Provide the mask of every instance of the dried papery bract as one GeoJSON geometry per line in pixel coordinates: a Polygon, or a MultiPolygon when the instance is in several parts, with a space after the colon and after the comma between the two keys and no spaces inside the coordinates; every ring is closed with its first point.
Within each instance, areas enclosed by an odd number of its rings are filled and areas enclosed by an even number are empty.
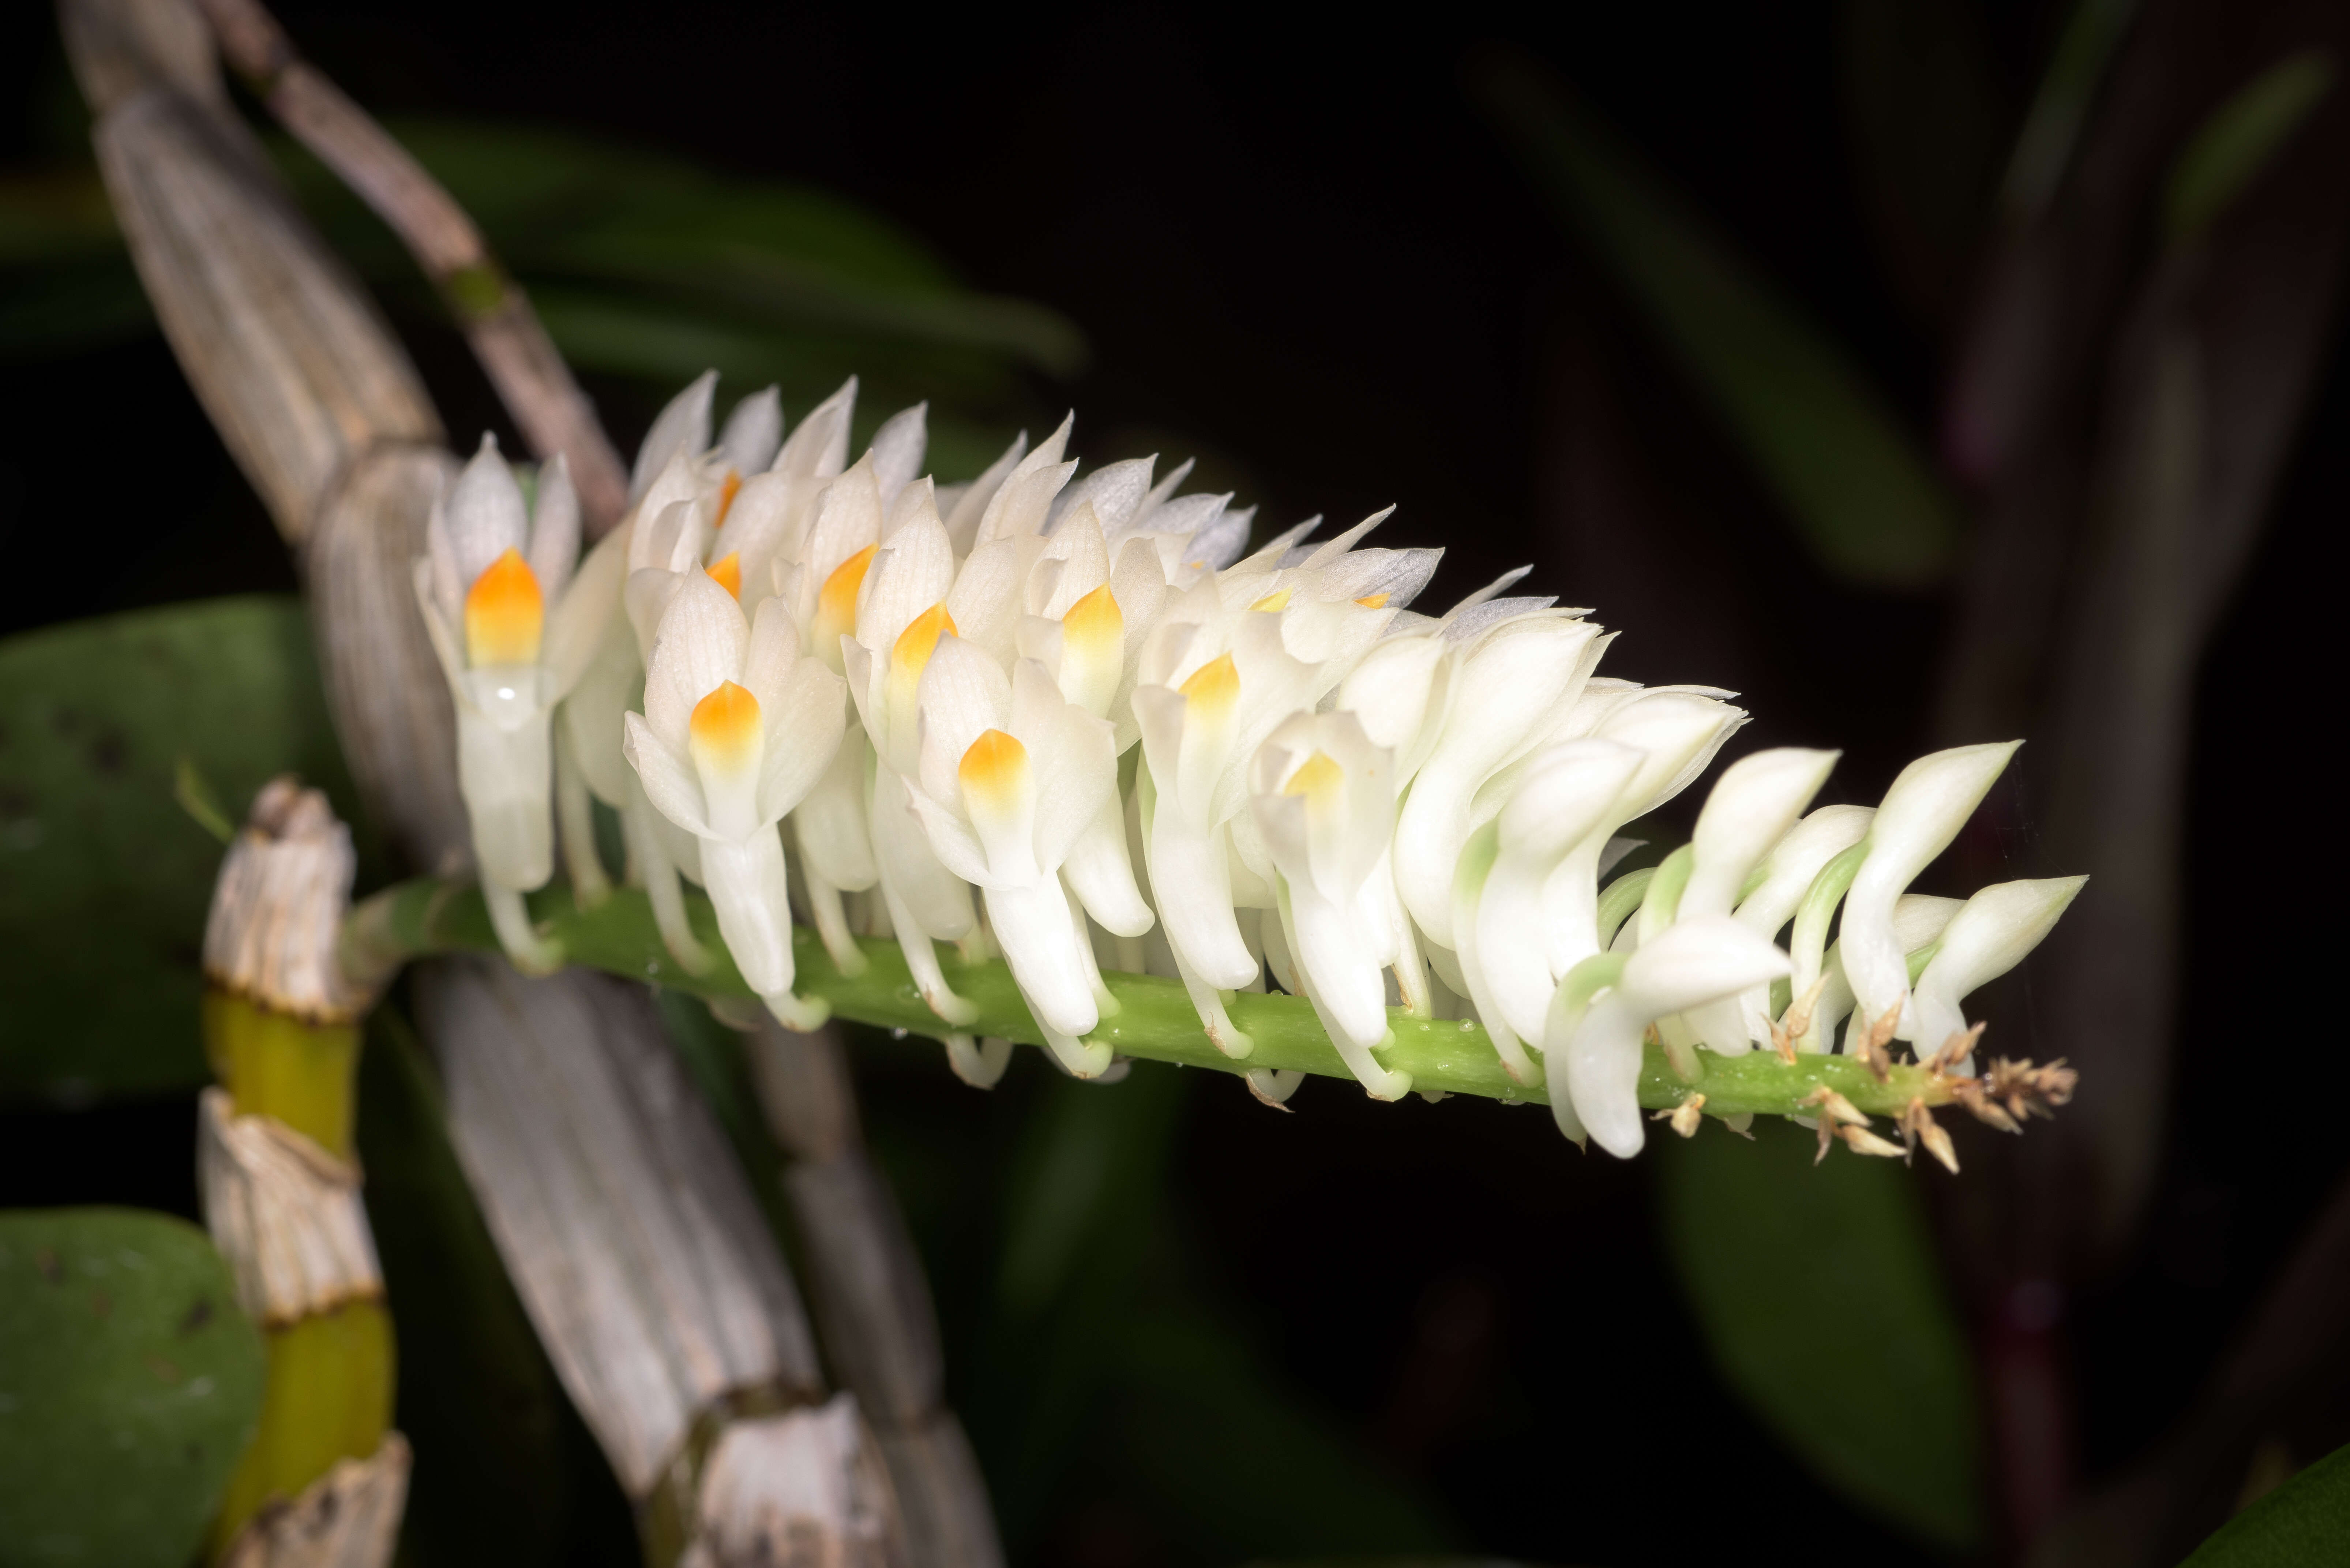
{"type": "Polygon", "coordinates": [[[276,1393],[223,1501],[214,1542],[234,1563],[380,1565],[389,1559],[403,1499],[410,1456],[398,1433],[391,1432],[390,1325],[353,1151],[356,1023],[372,987],[346,978],[340,950],[354,862],[349,835],[320,793],[283,775],[262,789],[224,861],[205,928],[205,1044],[223,1086],[205,1090],[199,1106],[198,1174],[207,1224],[235,1280],[240,1303],[265,1333],[276,1393]],[[339,1352],[322,1370],[316,1362],[323,1345],[339,1352]]]}

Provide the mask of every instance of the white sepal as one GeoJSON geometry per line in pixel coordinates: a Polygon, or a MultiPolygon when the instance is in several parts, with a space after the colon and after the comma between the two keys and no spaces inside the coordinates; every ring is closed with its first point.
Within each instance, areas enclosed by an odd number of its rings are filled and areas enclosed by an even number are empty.
{"type": "Polygon", "coordinates": [[[1624,961],[1620,977],[1576,1017],[1563,984],[1547,1023],[1545,1059],[1551,1095],[1570,1094],[1574,1111],[1596,1142],[1619,1158],[1631,1158],[1645,1143],[1638,1095],[1644,1033],[1649,1023],[1785,975],[1790,968],[1786,954],[1732,919],[1719,916],[1677,922],[1624,961]]]}
{"type": "Polygon", "coordinates": [[[1906,957],[1892,928],[1893,905],[1913,879],[1950,844],[2022,742],[2012,742],[1953,748],[1918,759],[1902,771],[1887,793],[1870,826],[1867,853],[1845,898],[1839,937],[1845,971],[1855,992],[1856,1008],[1871,1021],[1899,1008],[1904,1036],[1916,1027],[1909,1007],[1906,957]]]}
{"type": "Polygon", "coordinates": [[[1984,888],[1969,898],[1940,933],[1939,950],[1918,979],[1914,994],[1918,1023],[1912,1037],[1921,1055],[1929,1055],[1968,1027],[1959,1003],[1971,992],[2012,970],[2043,940],[2088,880],[2086,877],[2012,881],[1984,888]]]}

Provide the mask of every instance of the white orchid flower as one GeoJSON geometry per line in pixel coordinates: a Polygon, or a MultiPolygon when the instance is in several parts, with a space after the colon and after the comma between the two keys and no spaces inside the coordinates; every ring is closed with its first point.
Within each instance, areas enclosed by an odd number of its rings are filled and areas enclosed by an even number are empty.
{"type": "MultiPolygon", "coordinates": [[[[1692,863],[1677,904],[1675,919],[1731,914],[1755,869],[1793,828],[1837,762],[1840,753],[1800,748],[1776,748],[1752,753],[1728,766],[1713,785],[1692,832],[1692,863]]],[[[1680,1022],[1689,1044],[1703,1044],[1722,1055],[1742,1054],[1754,1043],[1739,997],[1708,1004],[1680,1022]]]]}
{"type": "Polygon", "coordinates": [[[466,803],[484,894],[502,942],[519,967],[543,971],[560,962],[560,952],[533,931],[521,897],[552,877],[552,712],[586,670],[618,598],[617,562],[591,557],[590,569],[575,574],[579,543],[579,504],[560,455],[543,469],[531,509],[491,436],[483,444],[430,516],[426,553],[413,566],[416,596],[457,710],[460,789],[466,803]]]}
{"type": "MultiPolygon", "coordinates": [[[[1823,867],[1865,838],[1875,808],[1839,805],[1816,808],[1790,828],[1750,879],[1752,885],[1737,907],[1736,917],[1758,933],[1773,940],[1785,929],[1823,867]]],[[[1757,988],[1742,995],[1740,1005],[1751,1045],[1771,1041],[1773,1019],[1767,988],[1757,988]]],[[[1794,985],[1797,995],[1811,983],[1798,961],[1794,985]]]]}
{"type": "Polygon", "coordinates": [[[1983,888],[1968,899],[1939,934],[1938,947],[1912,991],[1918,1023],[1912,1039],[1921,1055],[1930,1055],[1969,1027],[1959,1003],[1970,993],[2011,971],[2044,939],[2089,878],[2077,877],[2012,881],[1983,888]]]}
{"type": "Polygon", "coordinates": [[[656,809],[701,841],[701,867],[724,940],[744,980],[780,1021],[795,1029],[814,1028],[828,1014],[825,1003],[795,996],[790,909],[778,821],[799,804],[827,768],[844,733],[845,701],[838,676],[800,653],[798,634],[785,606],[774,599],[761,606],[755,625],[747,623],[734,597],[697,568],[687,575],[663,614],[647,670],[644,712],[626,720],[625,752],[656,809]]]}
{"type": "Polygon", "coordinates": [[[1546,611],[1503,619],[1466,652],[1451,684],[1458,694],[1402,807],[1395,839],[1395,871],[1403,903],[1429,940],[1447,950],[1457,945],[1452,919],[1452,881],[1461,853],[1474,826],[1471,807],[1480,787],[1534,743],[1544,721],[1575,702],[1591,667],[1587,659],[1600,628],[1561,612],[1546,611]]]}
{"type": "Polygon", "coordinates": [[[1023,993],[1056,1056],[1078,1076],[1097,1076],[1112,1064],[1109,1046],[1083,1040],[1099,1022],[1102,996],[1089,946],[1072,911],[1059,875],[1071,846],[1118,787],[1110,726],[1065,699],[1042,664],[1021,659],[1007,680],[1002,667],[973,643],[941,630],[919,679],[919,776],[910,796],[941,864],[982,889],[991,929],[1023,993]]]}
{"type": "Polygon", "coordinates": [[[1545,1071],[1555,1116],[1571,1137],[1580,1127],[1610,1153],[1628,1159],[1642,1147],[1645,1135],[1637,1095],[1647,1025],[1783,976],[1789,972],[1789,960],[1776,946],[1729,916],[1709,916],[1678,921],[1628,956],[1601,955],[1561,983],[1545,1023],[1545,1071]]]}
{"type": "Polygon", "coordinates": [[[957,632],[944,602],[956,573],[952,549],[928,485],[912,485],[910,514],[892,532],[863,576],[854,638],[843,645],[844,666],[874,760],[868,816],[879,884],[892,927],[920,992],[932,1011],[951,1023],[967,1024],[977,1010],[948,987],[932,944],[935,940],[971,941],[977,925],[968,884],[945,868],[933,852],[910,794],[920,769],[920,682],[940,639],[957,632]]]}
{"type": "Polygon", "coordinates": [[[1911,1008],[1906,952],[1896,936],[1891,919],[1895,902],[1919,873],[1951,843],[2022,742],[1955,747],[1918,759],[1902,771],[1881,801],[1866,838],[1866,853],[1845,898],[1839,940],[1845,971],[1863,1016],[1872,1022],[1895,1010],[1899,1012],[1898,1037],[1913,1039],[1917,1023],[1911,1008]]]}
{"type": "Polygon", "coordinates": [[[1638,688],[1586,694],[1586,702],[1599,712],[1591,733],[1642,753],[1642,762],[1624,793],[1562,859],[1544,886],[1543,922],[1553,975],[1564,978],[1578,962],[1600,950],[1596,905],[1600,860],[1617,828],[1669,801],[1702,771],[1747,716],[1709,688],[1638,688]]]}
{"type": "MultiPolygon", "coordinates": [[[[1843,965],[1840,944],[1832,944],[1825,952],[1817,995],[1810,1010],[1812,1022],[1806,1034],[1796,1042],[1797,1051],[1809,1054],[1826,1049],[1823,1043],[1835,1040],[1835,1026],[1851,1015],[1852,1024],[1846,1031],[1844,1044],[1846,1054],[1852,1054],[1857,1033],[1866,1022],[1855,1013],[1855,996],[1843,965]]],[[[1935,943],[1962,904],[1962,900],[1927,895],[1905,894],[1897,898],[1892,916],[1893,936],[1906,955],[1915,954],[1935,943]]]]}
{"type": "Polygon", "coordinates": [[[1609,740],[1589,739],[1564,742],[1544,753],[1496,820],[1473,834],[1461,857],[1454,886],[1453,930],[1459,943],[1455,956],[1472,1003],[1513,1078],[1523,1085],[1541,1081],[1542,1070],[1526,1056],[1525,1041],[1540,1048],[1558,977],[1552,971],[1544,914],[1544,888],[1568,854],[1605,825],[1647,761],[1645,753],[1609,740]]]}
{"type": "Polygon", "coordinates": [[[1383,868],[1396,812],[1392,752],[1369,742],[1355,714],[1297,712],[1275,730],[1253,760],[1251,805],[1257,827],[1276,867],[1283,943],[1302,989],[1350,1070],[1374,1098],[1397,1099],[1410,1089],[1411,1075],[1385,1068],[1371,1053],[1390,1039],[1381,971],[1396,956],[1396,935],[1384,901],[1375,896],[1374,876],[1383,868]]]}

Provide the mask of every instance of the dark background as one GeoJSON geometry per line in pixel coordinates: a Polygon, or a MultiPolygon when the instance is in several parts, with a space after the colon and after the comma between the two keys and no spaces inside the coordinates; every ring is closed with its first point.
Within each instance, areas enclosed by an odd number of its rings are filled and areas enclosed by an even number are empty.
{"type": "MultiPolygon", "coordinates": [[[[371,109],[523,117],[594,129],[723,169],[813,183],[871,206],[922,236],[974,285],[1056,306],[1087,334],[1091,367],[1070,382],[1031,381],[1035,416],[1076,409],[1078,453],[1187,455],[1276,527],[1319,511],[1339,524],[1395,502],[1384,542],[1444,545],[1438,602],[1528,560],[1537,585],[1625,629],[1608,672],[1735,687],[1758,718],[1734,745],[1843,744],[1832,797],[1869,802],[1928,736],[1939,602],[1842,589],[1821,573],[1607,284],[1583,264],[1462,84],[1482,50],[1509,45],[1548,63],[1648,155],[1929,430],[1962,288],[1895,290],[1857,191],[1833,5],[1434,6],[1395,23],[1336,13],[1319,28],[1251,5],[960,8],[286,4],[277,12],[305,50],[371,109]],[[1566,423],[1615,461],[1578,467],[1566,423]]],[[[1173,1277],[1461,1548],[1553,1562],[1694,1562],[1770,1542],[1900,1562],[1918,1553],[1810,1480],[1716,1381],[1653,1237],[1644,1168],[1576,1155],[1537,1113],[1469,1102],[1374,1108],[1340,1084],[1315,1084],[1283,1117],[1220,1082],[1169,1090],[1167,1168],[1129,1223],[1146,1240],[1140,1290],[1173,1277]]],[[[2077,1302],[2069,1341],[2083,1476],[2096,1481],[2184,1411],[2210,1362],[2344,1165],[2350,1137],[2272,1065],[2304,1035],[2295,1015],[2334,989],[2301,901],[2338,849],[2301,818],[2341,789],[2312,741],[2336,728],[2299,689],[2334,675],[2317,640],[2336,595],[2326,546],[2349,500],[2350,375],[2336,359],[2298,449],[2259,560],[2207,664],[2194,785],[2183,1074],[2153,1225],[2126,1262],[2077,1302]]],[[[0,366],[0,630],[213,593],[294,586],[280,543],[155,337],[68,360],[0,366]]],[[[880,1043],[868,1054],[867,1112],[933,1262],[957,1381],[1023,1559],[1120,1568],[1278,1550],[1281,1540],[1184,1540],[1116,1463],[1076,1459],[1040,1481],[987,1425],[991,1385],[1024,1376],[1022,1345],[962,1337],[994,1279],[956,1179],[1002,1150],[1045,1089],[1034,1061],[982,1102],[920,1054],[880,1043]]],[[[87,1125],[11,1113],[0,1146],[6,1202],[127,1200],[193,1211],[186,1106],[99,1112],[87,1125]]],[[[80,132],[49,19],[27,4],[0,22],[0,158],[36,158],[80,132]]],[[[455,436],[504,421],[454,335],[401,321],[455,436]]],[[[2058,8],[2018,2],[1984,7],[1984,46],[2013,109],[2045,57],[2058,8]]],[[[639,388],[591,381],[623,452],[654,410],[639,388]]],[[[1106,1394],[1086,1407],[1092,1432],[1151,1415],[1106,1394]]]]}

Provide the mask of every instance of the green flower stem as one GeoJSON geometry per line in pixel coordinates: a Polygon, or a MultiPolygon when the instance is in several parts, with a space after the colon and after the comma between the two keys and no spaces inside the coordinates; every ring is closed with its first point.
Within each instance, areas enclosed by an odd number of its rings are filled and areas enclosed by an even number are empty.
{"type": "MultiPolygon", "coordinates": [[[[1106,971],[1103,980],[1119,1006],[1088,1038],[1109,1044],[1119,1055],[1241,1073],[1258,1066],[1352,1077],[1305,1001],[1285,995],[1237,993],[1227,1002],[1232,1022],[1256,1043],[1245,1060],[1228,1059],[1208,1040],[1180,983],[1156,976],[1106,971]]],[[[1896,1116],[1915,1097],[1931,1106],[1950,1102],[1950,1085],[1916,1065],[1897,1065],[1882,1084],[1856,1058],[1809,1054],[1790,1066],[1766,1049],[1731,1058],[1700,1050],[1698,1079],[1685,1084],[1653,1044],[1648,1049],[1640,1086],[1642,1106],[1664,1110],[1701,1091],[1708,1116],[1801,1113],[1817,1087],[1831,1087],[1866,1112],[1896,1116]]],[[[704,976],[688,974],[665,950],[642,892],[618,888],[598,909],[583,912],[559,883],[529,897],[531,917],[572,962],[712,998],[752,998],[728,958],[708,900],[689,892],[688,914],[718,963],[704,976]]],[[[346,962],[356,975],[380,975],[411,960],[451,952],[501,950],[477,889],[468,885],[421,878],[382,891],[356,907],[346,930],[346,962]]],[[[813,930],[795,929],[798,992],[826,1000],[841,1019],[935,1037],[947,1031],[916,992],[895,941],[864,939],[865,972],[847,977],[835,967],[813,930]]],[[[1416,1090],[1474,1095],[1509,1102],[1548,1103],[1544,1089],[1513,1084],[1482,1028],[1472,1022],[1418,1019],[1391,1009],[1393,1044],[1378,1051],[1386,1066],[1412,1074],[1416,1090]]],[[[969,963],[943,946],[940,954],[949,984],[980,1009],[971,1032],[1040,1047],[1045,1040],[1001,961],[969,963]]]]}

